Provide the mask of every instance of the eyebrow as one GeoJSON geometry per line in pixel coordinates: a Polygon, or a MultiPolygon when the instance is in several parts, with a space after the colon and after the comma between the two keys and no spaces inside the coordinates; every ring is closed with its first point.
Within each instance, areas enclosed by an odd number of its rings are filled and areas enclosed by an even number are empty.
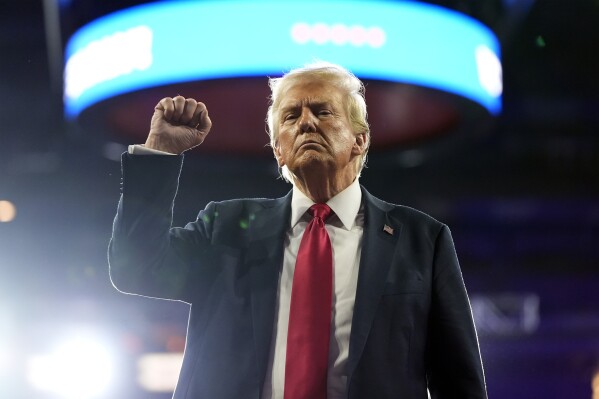
{"type": "Polygon", "coordinates": [[[332,102],[319,99],[308,99],[306,100],[302,100],[291,104],[287,104],[283,103],[280,108],[280,112],[287,112],[295,109],[300,108],[306,104],[310,107],[322,107],[326,105],[332,106],[332,102]]]}

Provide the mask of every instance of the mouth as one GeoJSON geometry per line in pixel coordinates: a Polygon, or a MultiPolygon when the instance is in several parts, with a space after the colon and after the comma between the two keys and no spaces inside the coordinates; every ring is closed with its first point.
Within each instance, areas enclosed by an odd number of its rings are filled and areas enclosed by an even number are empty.
{"type": "Polygon", "coordinates": [[[314,147],[318,146],[319,147],[323,147],[323,145],[317,141],[307,140],[300,144],[299,148],[310,147],[314,147]]]}

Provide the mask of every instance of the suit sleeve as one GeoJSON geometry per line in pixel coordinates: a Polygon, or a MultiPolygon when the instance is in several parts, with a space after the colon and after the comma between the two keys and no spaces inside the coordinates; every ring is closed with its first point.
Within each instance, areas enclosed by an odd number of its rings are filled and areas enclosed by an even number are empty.
{"type": "Polygon", "coordinates": [[[122,191],[114,223],[108,253],[110,276],[113,285],[119,290],[126,293],[192,302],[190,287],[194,286],[194,293],[201,292],[203,284],[208,284],[210,277],[208,271],[200,279],[198,266],[202,259],[208,260],[210,255],[210,239],[214,208],[214,204],[210,204],[199,215],[197,220],[183,228],[171,228],[173,209],[183,157],[152,155],[137,156],[125,153],[122,158],[122,191]]]}
{"type": "Polygon", "coordinates": [[[435,243],[433,271],[433,290],[427,342],[427,378],[432,399],[447,399],[451,398],[472,399],[487,399],[485,381],[477,337],[469,301],[449,229],[444,224],[439,232],[435,243]]]}

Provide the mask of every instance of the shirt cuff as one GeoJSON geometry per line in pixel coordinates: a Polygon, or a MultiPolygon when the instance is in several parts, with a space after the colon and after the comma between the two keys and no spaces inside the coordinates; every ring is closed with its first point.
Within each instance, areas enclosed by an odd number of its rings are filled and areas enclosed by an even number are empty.
{"type": "Polygon", "coordinates": [[[134,155],[178,155],[172,153],[153,149],[145,147],[143,144],[138,144],[134,145],[129,145],[128,148],[128,153],[134,155]]]}

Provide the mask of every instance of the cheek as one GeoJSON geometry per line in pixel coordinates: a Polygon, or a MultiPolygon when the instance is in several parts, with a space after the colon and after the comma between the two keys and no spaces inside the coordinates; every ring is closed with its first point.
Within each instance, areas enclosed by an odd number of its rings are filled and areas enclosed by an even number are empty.
{"type": "Polygon", "coordinates": [[[279,153],[282,157],[286,158],[291,151],[291,150],[293,146],[293,139],[290,135],[286,134],[281,134],[280,132],[278,139],[278,147],[279,153]]]}
{"type": "Polygon", "coordinates": [[[291,140],[289,136],[285,134],[281,134],[280,133],[278,143],[279,141],[279,147],[281,151],[281,152],[285,152],[290,146],[291,140]]]}
{"type": "Polygon", "coordinates": [[[334,140],[338,145],[338,146],[343,148],[352,147],[355,141],[353,134],[347,130],[343,125],[335,130],[334,140]]]}

